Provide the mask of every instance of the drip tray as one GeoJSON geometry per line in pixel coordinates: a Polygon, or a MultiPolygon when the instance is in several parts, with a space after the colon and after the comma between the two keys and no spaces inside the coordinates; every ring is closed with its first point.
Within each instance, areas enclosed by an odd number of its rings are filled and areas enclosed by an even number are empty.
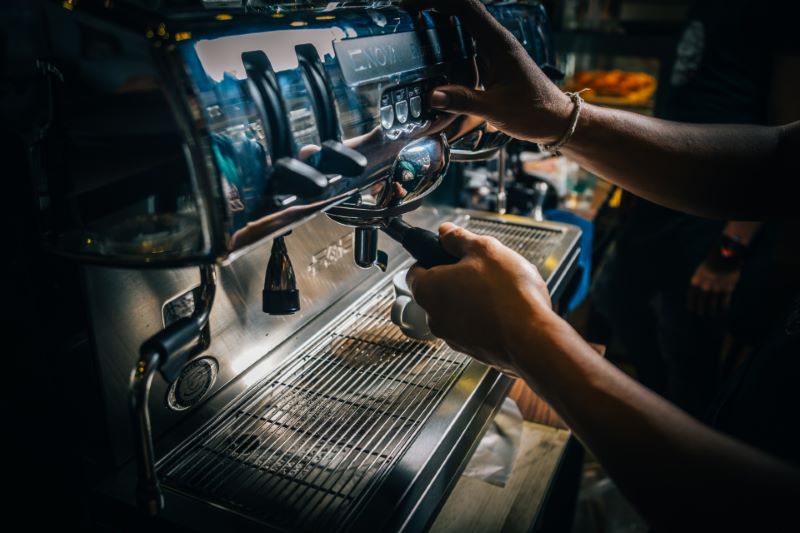
{"type": "Polygon", "coordinates": [[[208,426],[159,465],[159,471],[167,486],[247,515],[270,526],[298,530],[331,530],[333,523],[341,527],[369,492],[394,466],[445,393],[467,365],[468,357],[450,350],[442,341],[409,341],[389,319],[394,294],[391,285],[368,295],[346,312],[313,342],[290,357],[288,363],[256,384],[208,426]]]}
{"type": "MultiPolygon", "coordinates": [[[[394,291],[388,283],[368,291],[309,341],[287,358],[287,362],[249,388],[201,429],[159,462],[159,475],[169,489],[229,510],[272,528],[296,531],[331,531],[349,528],[356,521],[385,520],[399,493],[386,500],[381,483],[403,457],[430,417],[463,373],[476,388],[475,368],[465,371],[471,359],[450,349],[443,342],[410,340],[389,320],[394,291]]],[[[463,222],[473,232],[495,236],[538,267],[552,292],[557,289],[574,260],[579,232],[556,225],[516,223],[495,218],[472,216],[463,222]]],[[[481,420],[488,420],[505,393],[509,381],[491,370],[487,375],[475,403],[451,405],[448,409],[469,411],[458,415],[463,432],[447,441],[466,455],[471,442],[457,440],[478,438],[481,420]]],[[[435,451],[442,468],[457,472],[462,456],[435,451]]]]}

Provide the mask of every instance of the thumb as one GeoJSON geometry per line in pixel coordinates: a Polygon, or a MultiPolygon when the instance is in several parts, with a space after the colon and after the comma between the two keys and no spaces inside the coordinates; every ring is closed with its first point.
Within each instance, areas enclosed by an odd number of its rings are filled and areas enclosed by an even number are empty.
{"type": "Polygon", "coordinates": [[[478,241],[479,236],[452,223],[444,223],[439,228],[439,237],[442,248],[451,255],[461,258],[468,254],[478,241]]]}
{"type": "Polygon", "coordinates": [[[454,113],[469,114],[481,117],[485,116],[486,103],[484,102],[485,92],[470,89],[466,87],[457,85],[450,85],[436,88],[432,93],[430,99],[430,104],[432,108],[446,111],[454,113]]]}

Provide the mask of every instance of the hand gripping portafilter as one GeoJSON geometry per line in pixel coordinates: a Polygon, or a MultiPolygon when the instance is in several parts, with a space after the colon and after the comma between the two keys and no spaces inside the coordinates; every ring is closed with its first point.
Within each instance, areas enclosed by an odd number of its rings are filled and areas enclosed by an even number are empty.
{"type": "Polygon", "coordinates": [[[354,258],[358,267],[367,268],[374,266],[386,270],[388,256],[377,248],[378,230],[382,230],[389,236],[400,243],[423,267],[428,268],[438,265],[455,263],[458,259],[442,250],[437,233],[409,225],[400,216],[419,207],[425,196],[431,192],[440,184],[449,164],[449,148],[443,135],[437,135],[418,140],[405,147],[397,157],[386,179],[355,195],[345,202],[327,211],[328,217],[341,224],[355,227],[354,258]]]}

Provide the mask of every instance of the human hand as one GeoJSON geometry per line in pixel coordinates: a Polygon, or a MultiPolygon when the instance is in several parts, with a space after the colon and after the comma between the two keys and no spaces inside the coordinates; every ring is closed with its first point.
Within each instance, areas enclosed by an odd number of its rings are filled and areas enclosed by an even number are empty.
{"type": "Polygon", "coordinates": [[[691,278],[687,304],[690,311],[698,315],[713,318],[720,316],[730,305],[732,296],[740,277],[741,271],[737,269],[719,269],[706,260],[699,265],[691,278]]]}
{"type": "Polygon", "coordinates": [[[546,285],[533,265],[492,237],[479,236],[447,222],[439,228],[441,246],[449,253],[459,258],[458,263],[426,269],[416,265],[409,270],[408,283],[416,301],[428,313],[428,322],[431,332],[457,350],[471,355],[507,373],[520,374],[510,348],[527,331],[535,327],[537,320],[546,320],[554,315],[546,285]]]}
{"type": "Polygon", "coordinates": [[[413,12],[430,9],[447,14],[458,16],[468,33],[475,38],[478,55],[478,63],[483,90],[474,90],[463,86],[453,85],[438,87],[432,94],[430,100],[432,107],[450,112],[478,116],[503,132],[518,139],[548,144],[554,142],[562,136],[568,127],[573,106],[571,100],[547,78],[512,34],[493,18],[479,0],[406,0],[403,6],[413,12]]]}

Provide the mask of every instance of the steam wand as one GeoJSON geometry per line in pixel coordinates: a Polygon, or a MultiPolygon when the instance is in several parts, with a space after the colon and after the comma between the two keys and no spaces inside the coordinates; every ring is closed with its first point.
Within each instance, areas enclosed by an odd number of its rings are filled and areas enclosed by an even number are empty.
{"type": "Polygon", "coordinates": [[[208,347],[211,342],[208,323],[216,288],[216,273],[214,265],[202,265],[200,269],[201,279],[198,298],[193,315],[178,319],[143,343],[140,349],[140,357],[131,376],[129,388],[129,407],[132,419],[138,475],[136,497],[139,508],[150,516],[155,516],[164,509],[164,497],[157,474],[149,407],[149,400],[152,380],[158,370],[169,384],[177,379],[185,362],[208,347]]]}

